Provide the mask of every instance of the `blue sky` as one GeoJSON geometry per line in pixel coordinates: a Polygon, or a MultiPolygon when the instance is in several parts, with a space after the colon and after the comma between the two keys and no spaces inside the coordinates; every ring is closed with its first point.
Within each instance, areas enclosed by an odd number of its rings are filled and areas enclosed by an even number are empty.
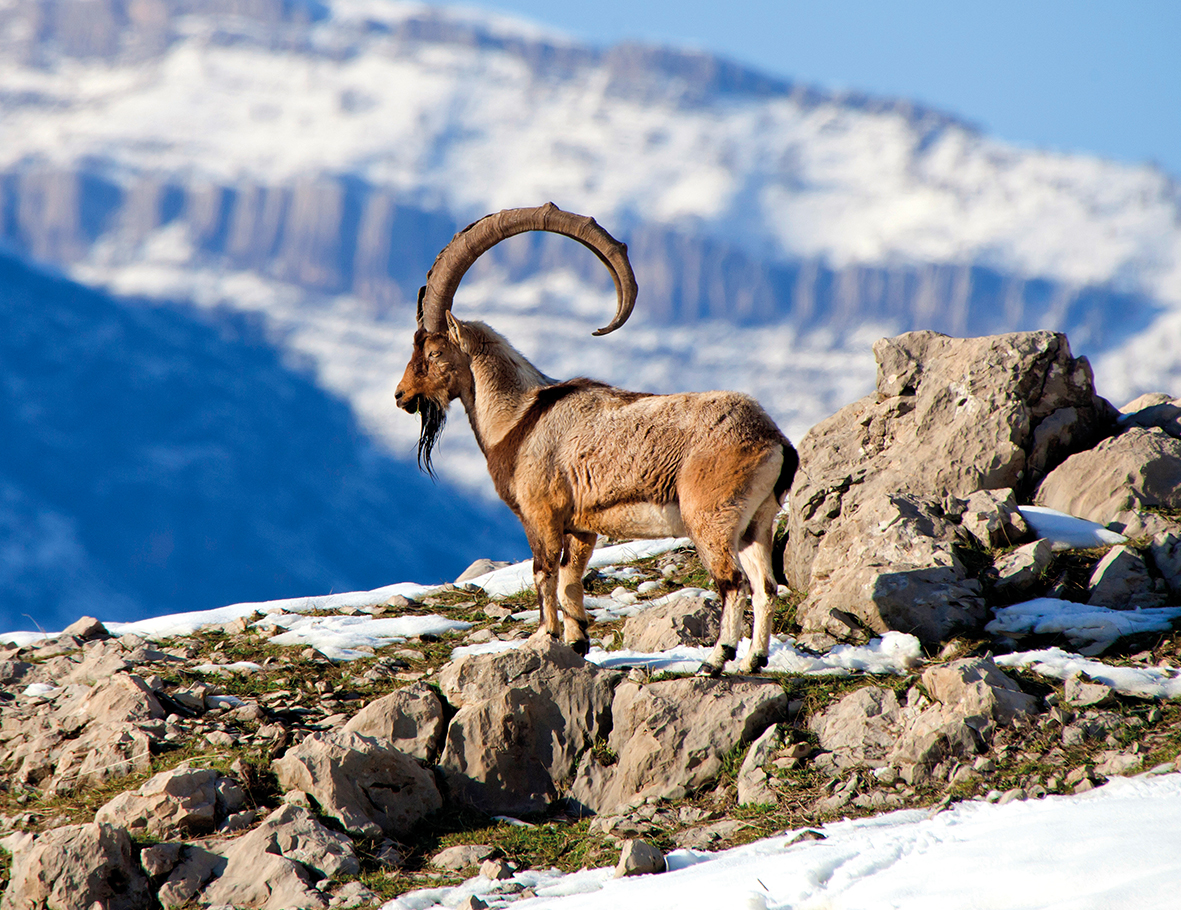
{"type": "Polygon", "coordinates": [[[463,5],[520,15],[600,46],[630,39],[710,50],[771,73],[831,88],[845,88],[913,99],[958,115],[998,137],[1023,145],[1092,153],[1126,162],[1155,162],[1181,180],[1181,0],[1044,0],[969,2],[838,0],[629,0],[596,0],[595,4],[550,0],[471,0],[463,5]]]}

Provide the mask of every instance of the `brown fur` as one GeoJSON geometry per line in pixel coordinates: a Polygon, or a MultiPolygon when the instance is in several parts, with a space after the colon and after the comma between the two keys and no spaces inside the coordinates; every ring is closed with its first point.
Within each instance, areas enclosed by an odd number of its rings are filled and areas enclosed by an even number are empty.
{"type": "Polygon", "coordinates": [[[618,537],[690,536],[723,598],[722,632],[715,653],[702,669],[716,675],[737,644],[743,616],[742,593],[748,582],[754,589],[755,627],[745,669],[756,671],[766,662],[775,584],[770,565],[772,522],[795,472],[797,454],[766,413],[751,397],[729,391],[657,396],[625,391],[582,378],[560,384],[546,378],[486,324],[458,321],[448,313],[448,333],[416,333],[413,354],[396,394],[399,406],[414,412],[424,399],[438,404],[461,399],[499,495],[521,519],[532,550],[544,634],[559,634],[558,608],[565,614],[565,639],[585,653],[586,626],[581,579],[598,533],[618,537]]]}

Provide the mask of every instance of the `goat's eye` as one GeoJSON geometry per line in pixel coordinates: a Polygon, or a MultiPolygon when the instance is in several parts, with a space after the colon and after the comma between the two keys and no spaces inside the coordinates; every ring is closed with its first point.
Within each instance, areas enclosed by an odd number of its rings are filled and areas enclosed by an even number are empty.
{"type": "Polygon", "coordinates": [[[438,360],[442,354],[439,351],[432,351],[427,354],[429,360],[438,360]]]}

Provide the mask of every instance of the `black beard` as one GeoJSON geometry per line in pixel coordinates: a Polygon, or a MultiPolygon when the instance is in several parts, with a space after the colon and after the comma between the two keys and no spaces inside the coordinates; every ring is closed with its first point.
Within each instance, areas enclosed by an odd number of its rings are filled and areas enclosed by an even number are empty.
{"type": "Polygon", "coordinates": [[[419,400],[418,407],[421,420],[420,438],[418,444],[417,456],[419,468],[433,478],[436,477],[431,459],[432,452],[444,428],[446,420],[446,408],[440,406],[431,399],[424,397],[419,400]]]}

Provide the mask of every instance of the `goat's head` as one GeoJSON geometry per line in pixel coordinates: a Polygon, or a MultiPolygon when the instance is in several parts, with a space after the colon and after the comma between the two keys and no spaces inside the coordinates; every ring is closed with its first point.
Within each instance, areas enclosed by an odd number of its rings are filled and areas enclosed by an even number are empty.
{"type": "Polygon", "coordinates": [[[609,269],[617,289],[617,311],[611,323],[593,333],[598,336],[618,329],[630,316],[638,290],[625,248],[591,218],[563,211],[551,203],[534,208],[510,209],[486,216],[456,234],[436,259],[419,294],[416,330],[413,353],[395,393],[396,404],[411,413],[419,413],[422,421],[418,450],[419,466],[431,473],[430,453],[445,423],[447,406],[472,383],[471,351],[465,346],[462,325],[450,315],[453,297],[463,276],[480,255],[505,238],[528,231],[545,231],[567,235],[591,249],[609,269]]]}

